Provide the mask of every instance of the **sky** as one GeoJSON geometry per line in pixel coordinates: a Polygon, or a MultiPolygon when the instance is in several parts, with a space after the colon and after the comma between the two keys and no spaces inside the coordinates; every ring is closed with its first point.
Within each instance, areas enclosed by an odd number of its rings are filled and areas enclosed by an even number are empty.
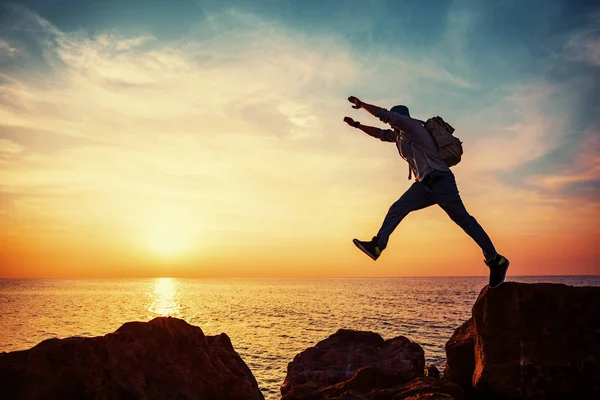
{"type": "Polygon", "coordinates": [[[559,275],[600,274],[600,6],[595,1],[367,1],[211,1],[60,1],[31,0],[0,3],[0,277],[94,278],[111,277],[277,278],[487,275],[479,247],[436,206],[410,214],[396,229],[384,253],[375,263],[354,247],[352,238],[370,239],[378,230],[390,205],[410,186],[407,167],[393,144],[381,142],[345,125],[342,120],[346,115],[372,126],[385,126],[362,110],[353,110],[346,99],[350,94],[385,108],[404,103],[418,119],[439,115],[454,126],[464,148],[463,162],[453,168],[464,204],[491,237],[498,250],[512,261],[509,275],[559,275]]]}

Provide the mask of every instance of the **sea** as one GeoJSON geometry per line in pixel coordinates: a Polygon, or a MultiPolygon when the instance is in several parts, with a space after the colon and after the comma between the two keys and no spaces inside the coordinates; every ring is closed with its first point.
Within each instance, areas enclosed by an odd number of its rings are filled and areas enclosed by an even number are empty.
{"type": "MultiPolygon", "coordinates": [[[[171,278],[100,280],[0,279],[0,352],[27,349],[46,339],[76,336],[97,336],[113,332],[127,321],[147,321],[158,316],[174,316],[200,327],[207,336],[224,332],[229,336],[235,349],[250,368],[267,400],[280,399],[280,387],[285,378],[288,364],[296,354],[326,338],[341,328],[376,332],[386,339],[402,335],[421,345],[425,352],[426,364],[434,364],[442,371],[445,361],[444,346],[456,328],[470,317],[472,305],[487,282],[487,277],[404,277],[398,278],[193,280],[171,278]]],[[[600,286],[600,276],[536,276],[532,277],[512,277],[508,280],[530,283],[542,282],[561,283],[574,286],[600,286]]]]}

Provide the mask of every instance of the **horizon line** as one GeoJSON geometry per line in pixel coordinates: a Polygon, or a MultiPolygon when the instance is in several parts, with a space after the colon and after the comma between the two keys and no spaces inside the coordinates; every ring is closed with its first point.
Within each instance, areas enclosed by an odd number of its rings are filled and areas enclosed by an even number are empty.
{"type": "MultiPolygon", "coordinates": [[[[489,275],[414,275],[412,276],[374,276],[330,277],[187,277],[165,276],[119,277],[27,277],[0,277],[0,280],[107,280],[130,279],[156,279],[209,280],[299,280],[332,279],[388,279],[411,278],[484,278],[489,275]]],[[[546,274],[542,275],[510,275],[510,277],[600,277],[600,274],[575,274],[571,275],[559,274],[546,274]]]]}

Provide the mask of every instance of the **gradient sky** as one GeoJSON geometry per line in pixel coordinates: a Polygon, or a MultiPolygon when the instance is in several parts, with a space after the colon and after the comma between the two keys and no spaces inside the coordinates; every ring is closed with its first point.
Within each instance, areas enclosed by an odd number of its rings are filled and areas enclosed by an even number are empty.
{"type": "Polygon", "coordinates": [[[510,258],[512,275],[600,274],[600,8],[595,1],[245,1],[32,1],[0,4],[0,277],[309,277],[487,275],[479,248],[437,206],[408,215],[393,235],[388,248],[376,264],[353,246],[351,238],[368,239],[376,233],[389,206],[408,188],[407,167],[392,144],[380,142],[341,122],[346,114],[370,125],[384,126],[363,111],[351,109],[346,99],[350,94],[386,108],[405,103],[417,119],[440,114],[455,127],[466,151],[462,163],[453,168],[466,207],[488,232],[499,251],[510,258]]]}

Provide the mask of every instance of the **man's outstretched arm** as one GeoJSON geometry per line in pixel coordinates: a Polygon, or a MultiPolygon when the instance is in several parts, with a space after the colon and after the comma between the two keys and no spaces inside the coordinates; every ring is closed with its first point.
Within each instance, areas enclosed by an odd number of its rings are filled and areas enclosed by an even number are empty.
{"type": "Polygon", "coordinates": [[[375,105],[372,105],[361,101],[361,100],[354,96],[350,96],[348,99],[349,102],[353,103],[353,108],[358,109],[362,108],[374,116],[380,118],[382,108],[375,105]]]}
{"type": "Polygon", "coordinates": [[[404,116],[397,113],[391,112],[384,108],[378,107],[378,106],[366,103],[354,96],[350,96],[347,100],[353,104],[353,108],[358,109],[362,108],[374,116],[378,118],[383,122],[400,129],[404,131],[410,130],[410,118],[404,116]]]}
{"type": "Polygon", "coordinates": [[[397,138],[397,134],[391,130],[383,130],[379,128],[365,125],[363,125],[358,121],[356,121],[349,117],[345,117],[344,122],[353,127],[359,129],[369,135],[383,141],[392,142],[396,142],[397,138]]]}

